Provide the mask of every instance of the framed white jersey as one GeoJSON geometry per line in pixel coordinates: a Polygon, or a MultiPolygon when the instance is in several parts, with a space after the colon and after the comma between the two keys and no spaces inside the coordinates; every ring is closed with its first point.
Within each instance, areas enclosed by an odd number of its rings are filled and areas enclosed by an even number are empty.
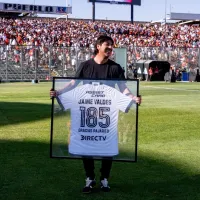
{"type": "Polygon", "coordinates": [[[58,100],[64,108],[66,110],[71,109],[71,121],[69,151],[69,153],[76,155],[87,156],[114,156],[118,155],[118,114],[120,109],[123,112],[128,112],[129,109],[134,102],[130,97],[123,94],[116,89],[96,81],[94,81],[90,84],[86,84],[75,88],[58,96],[58,100]]]}
{"type": "Polygon", "coordinates": [[[136,120],[137,112],[137,106],[133,100],[129,95],[125,95],[120,89],[124,90],[124,84],[135,95],[137,95],[138,83],[137,81],[104,80],[84,80],[64,78],[54,78],[54,88],[58,91],[57,102],[53,98],[51,140],[51,157],[73,158],[92,157],[97,159],[101,159],[111,157],[117,160],[127,160],[134,161],[136,160],[137,144],[137,118],[136,120]],[[134,159],[128,159],[122,156],[126,154],[127,144],[132,152],[131,152],[134,159]],[[133,126],[132,127],[130,121],[132,121],[133,126]],[[57,146],[59,142],[61,146],[57,146]]]}

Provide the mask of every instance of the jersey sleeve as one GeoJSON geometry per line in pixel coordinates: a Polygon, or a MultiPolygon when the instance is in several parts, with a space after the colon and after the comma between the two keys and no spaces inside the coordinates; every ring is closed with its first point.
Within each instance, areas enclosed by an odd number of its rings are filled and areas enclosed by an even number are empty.
{"type": "Polygon", "coordinates": [[[116,90],[115,93],[116,93],[115,96],[116,100],[115,98],[116,103],[116,107],[123,112],[128,112],[131,106],[134,102],[129,96],[127,96],[115,89],[116,90]]]}
{"type": "Polygon", "coordinates": [[[74,90],[71,90],[68,92],[62,94],[57,97],[58,104],[64,109],[62,110],[67,110],[73,107],[74,101],[76,97],[76,89],[72,89],[74,90]]]}

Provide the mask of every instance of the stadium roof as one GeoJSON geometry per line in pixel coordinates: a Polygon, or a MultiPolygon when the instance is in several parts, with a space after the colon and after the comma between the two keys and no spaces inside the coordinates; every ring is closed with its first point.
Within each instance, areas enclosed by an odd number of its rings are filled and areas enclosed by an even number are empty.
{"type": "Polygon", "coordinates": [[[194,25],[198,25],[199,27],[200,23],[200,20],[192,20],[188,21],[181,21],[177,24],[182,25],[187,24],[194,25]]]}
{"type": "Polygon", "coordinates": [[[9,17],[10,18],[14,17],[15,18],[20,17],[24,17],[28,15],[30,13],[26,13],[12,12],[0,12],[0,17],[9,17]]]}
{"type": "Polygon", "coordinates": [[[169,19],[172,20],[181,20],[183,21],[194,20],[192,21],[196,20],[200,20],[200,14],[188,13],[177,13],[171,12],[169,15],[169,19]]]}

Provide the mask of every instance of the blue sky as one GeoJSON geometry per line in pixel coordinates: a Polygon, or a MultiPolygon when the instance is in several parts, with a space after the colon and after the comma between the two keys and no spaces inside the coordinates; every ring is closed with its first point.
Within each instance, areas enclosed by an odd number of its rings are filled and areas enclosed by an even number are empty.
{"type": "MultiPolygon", "coordinates": [[[[165,1],[167,1],[166,9],[168,14],[170,11],[170,6],[172,12],[193,13],[200,13],[200,0],[146,0],[142,0],[142,6],[134,6],[134,21],[152,21],[159,20],[165,17],[165,1]]],[[[130,6],[126,5],[116,5],[102,4],[98,3],[96,6],[96,19],[125,20],[130,20],[130,6]]],[[[72,5],[72,10],[73,14],[68,17],[71,17],[92,19],[92,4],[85,0],[68,0],[68,3],[72,5]]],[[[34,4],[41,5],[64,6],[66,5],[66,0],[10,0],[3,0],[0,2],[19,3],[34,4]]]]}

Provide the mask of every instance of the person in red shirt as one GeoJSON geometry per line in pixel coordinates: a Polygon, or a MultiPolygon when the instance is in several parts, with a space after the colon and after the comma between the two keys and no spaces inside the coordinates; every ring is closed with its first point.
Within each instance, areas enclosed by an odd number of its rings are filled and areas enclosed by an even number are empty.
{"type": "Polygon", "coordinates": [[[148,71],[149,78],[148,79],[150,82],[153,74],[153,69],[150,67],[148,71]]]}
{"type": "Polygon", "coordinates": [[[155,72],[157,75],[159,72],[158,67],[156,65],[155,72]]]}

